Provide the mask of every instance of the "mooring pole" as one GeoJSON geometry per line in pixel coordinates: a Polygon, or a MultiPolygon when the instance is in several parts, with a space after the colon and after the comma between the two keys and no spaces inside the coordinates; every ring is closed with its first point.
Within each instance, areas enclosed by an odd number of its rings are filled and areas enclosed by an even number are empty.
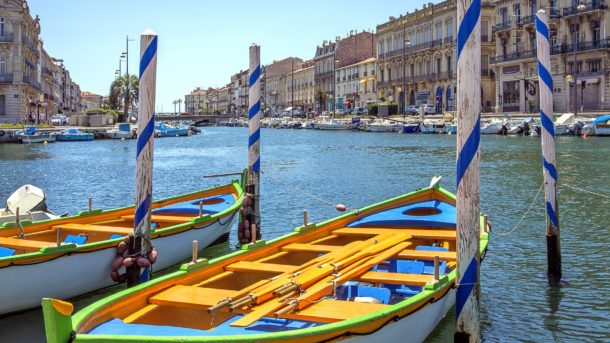
{"type": "Polygon", "coordinates": [[[260,97],[260,45],[252,44],[249,50],[249,109],[248,113],[249,123],[249,148],[248,152],[249,166],[249,183],[247,187],[246,192],[251,195],[250,207],[254,210],[248,216],[249,222],[252,227],[250,237],[251,241],[256,241],[256,237],[251,237],[254,235],[260,236],[260,210],[259,205],[260,183],[260,110],[261,106],[260,97]]]}
{"type": "MultiPolygon", "coordinates": [[[[136,196],[134,222],[134,238],[130,247],[130,255],[140,254],[140,256],[147,257],[151,246],[150,241],[151,219],[152,184],[154,141],[154,115],[156,88],[157,44],[157,35],[151,30],[147,30],[141,34],[140,57],[139,101],[138,112],[138,128],[136,174],[136,196]]],[[[128,268],[128,286],[136,285],[142,281],[148,280],[150,271],[148,267],[142,271],[136,262],[132,267],[128,268]]]]}
{"type": "Polygon", "coordinates": [[[457,106],[458,124],[456,173],[457,177],[457,199],[456,203],[457,213],[457,280],[456,305],[456,328],[454,336],[454,342],[480,342],[479,308],[480,304],[479,296],[480,232],[480,120],[481,98],[480,80],[481,70],[480,25],[481,0],[457,0],[458,33],[457,48],[457,106]]]}
{"type": "Polygon", "coordinates": [[[536,37],[539,81],[540,87],[540,113],[542,128],[542,148],[546,211],[546,236],[547,242],[548,276],[550,281],[558,282],[561,278],[562,272],[561,262],[559,216],[557,190],[558,175],[556,166],[554,125],[552,120],[553,112],[553,101],[552,97],[553,85],[551,73],[548,15],[544,10],[539,10],[536,15],[536,37]]]}

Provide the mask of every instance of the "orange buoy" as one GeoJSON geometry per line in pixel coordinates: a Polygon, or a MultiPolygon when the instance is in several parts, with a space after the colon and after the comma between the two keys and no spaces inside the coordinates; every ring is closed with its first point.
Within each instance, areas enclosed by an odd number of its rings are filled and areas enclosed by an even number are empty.
{"type": "Polygon", "coordinates": [[[588,139],[589,138],[589,134],[587,133],[586,132],[583,136],[583,138],[588,139]]]}
{"type": "Polygon", "coordinates": [[[336,210],[340,212],[343,212],[347,210],[347,207],[345,205],[341,204],[337,204],[336,206],[336,210]]]}

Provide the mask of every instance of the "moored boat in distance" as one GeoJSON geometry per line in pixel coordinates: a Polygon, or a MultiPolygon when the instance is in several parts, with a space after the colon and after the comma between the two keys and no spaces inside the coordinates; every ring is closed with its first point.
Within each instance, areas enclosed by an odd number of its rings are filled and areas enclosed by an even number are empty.
{"type": "Polygon", "coordinates": [[[401,132],[404,125],[398,122],[385,119],[376,119],[371,122],[364,122],[360,125],[359,129],[363,131],[374,132],[401,132]]]}
{"type": "Polygon", "coordinates": [[[19,130],[15,132],[15,135],[21,143],[48,143],[55,142],[56,139],[55,136],[49,133],[39,131],[36,126],[25,126],[23,130],[19,130]]]}
{"type": "Polygon", "coordinates": [[[322,116],[312,123],[312,127],[315,129],[324,130],[353,130],[357,129],[360,122],[360,120],[356,118],[348,119],[331,118],[326,116],[322,116]]]}
{"type": "Polygon", "coordinates": [[[444,133],[445,125],[444,121],[440,119],[425,119],[424,121],[420,123],[420,132],[426,134],[439,134],[444,133]]]}
{"type": "Polygon", "coordinates": [[[402,128],[402,133],[409,134],[415,133],[419,133],[420,131],[420,124],[418,123],[407,123],[409,124],[404,124],[402,128]]]}
{"type": "Polygon", "coordinates": [[[94,139],[94,133],[87,133],[82,131],[75,128],[70,128],[55,134],[54,135],[57,141],[90,141],[94,139]]]}
{"type": "MultiPolygon", "coordinates": [[[[267,242],[261,241],[243,247],[241,251],[210,261],[203,259],[183,265],[179,271],[103,299],[72,316],[73,306],[69,303],[52,299],[43,299],[43,309],[48,342],[162,342],[177,341],[200,342],[310,342],[331,341],[368,342],[423,342],[456,302],[456,219],[455,196],[434,183],[429,187],[364,208],[321,223],[307,223],[286,236],[267,242]]],[[[481,216],[480,252],[483,257],[487,249],[490,226],[486,218],[481,216]]]]}
{"type": "Polygon", "coordinates": [[[189,128],[181,128],[168,125],[163,122],[155,123],[154,131],[155,133],[155,137],[168,137],[189,136],[189,128]]]}
{"type": "Polygon", "coordinates": [[[597,117],[597,118],[593,120],[591,124],[592,126],[592,134],[596,135],[597,136],[610,136],[610,115],[605,115],[603,116],[597,117]]]}
{"type": "MultiPolygon", "coordinates": [[[[124,279],[121,274],[124,269],[122,260],[128,256],[118,253],[117,246],[133,233],[134,219],[134,207],[127,207],[106,211],[92,209],[73,216],[38,222],[21,221],[20,225],[14,222],[6,222],[0,226],[0,278],[3,284],[0,300],[0,315],[39,306],[41,298],[50,296],[65,299],[106,287],[124,279]]],[[[191,254],[192,240],[198,240],[200,248],[227,239],[230,228],[235,221],[243,196],[242,189],[238,181],[226,185],[152,202],[152,220],[151,240],[159,255],[154,266],[156,272],[186,260],[191,254]]]]}
{"type": "Polygon", "coordinates": [[[107,136],[112,139],[132,139],[134,135],[132,131],[131,126],[129,123],[118,123],[116,124],[115,124],[114,128],[106,131],[107,136]]]}

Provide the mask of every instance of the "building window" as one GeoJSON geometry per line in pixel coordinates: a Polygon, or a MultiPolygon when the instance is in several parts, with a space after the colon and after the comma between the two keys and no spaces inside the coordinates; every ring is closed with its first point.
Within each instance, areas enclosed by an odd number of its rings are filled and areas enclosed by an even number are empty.
{"type": "Polygon", "coordinates": [[[592,72],[597,72],[601,70],[601,61],[597,60],[599,61],[591,61],[587,62],[589,71],[592,72]]]}
{"type": "Polygon", "coordinates": [[[520,98],[520,88],[519,81],[507,81],[509,82],[504,82],[503,87],[503,95],[502,104],[505,106],[519,106],[520,98]]]}
{"type": "Polygon", "coordinates": [[[0,18],[0,36],[4,37],[5,35],[5,20],[2,16],[2,18],[0,18]]]}
{"type": "Polygon", "coordinates": [[[519,23],[521,19],[521,11],[520,4],[515,4],[513,7],[514,15],[516,18],[516,22],[518,22],[519,23]]]}
{"type": "Polygon", "coordinates": [[[502,22],[503,23],[507,23],[509,21],[508,18],[507,8],[505,7],[501,8],[500,9],[500,14],[502,22]]]}
{"type": "Polygon", "coordinates": [[[2,75],[6,74],[6,64],[5,57],[1,55],[0,56],[0,75],[2,75]]]}
{"type": "Polygon", "coordinates": [[[436,25],[436,40],[441,40],[442,38],[442,26],[440,23],[436,25]]]}
{"type": "Polygon", "coordinates": [[[447,33],[446,37],[451,38],[453,37],[453,33],[452,35],[453,29],[453,20],[451,19],[450,18],[447,22],[447,33]]]}

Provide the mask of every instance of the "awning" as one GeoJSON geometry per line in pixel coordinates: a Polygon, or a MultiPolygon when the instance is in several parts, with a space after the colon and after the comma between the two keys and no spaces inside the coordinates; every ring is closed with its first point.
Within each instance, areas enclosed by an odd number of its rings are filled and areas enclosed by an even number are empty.
{"type": "Polygon", "coordinates": [[[576,80],[580,82],[585,81],[586,85],[594,85],[600,83],[600,78],[585,78],[587,79],[582,79],[576,80]]]}

